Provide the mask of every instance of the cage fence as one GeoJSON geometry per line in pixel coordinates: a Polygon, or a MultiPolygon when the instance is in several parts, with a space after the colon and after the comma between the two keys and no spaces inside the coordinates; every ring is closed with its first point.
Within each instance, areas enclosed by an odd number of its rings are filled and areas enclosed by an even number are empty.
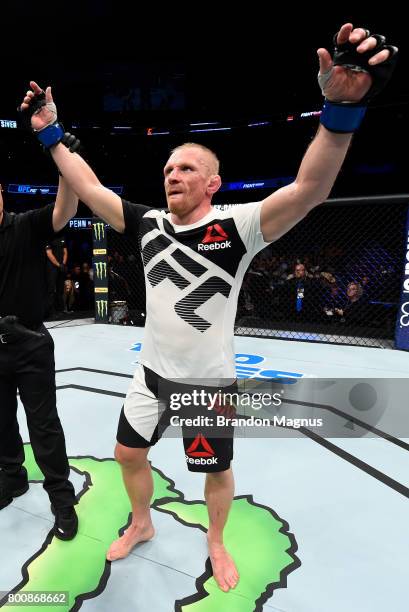
{"type": "MultiPolygon", "coordinates": [[[[405,231],[409,197],[403,196],[380,196],[330,200],[312,211],[288,233],[255,256],[244,278],[238,301],[235,331],[237,335],[338,343],[366,346],[393,347],[393,342],[400,295],[400,286],[405,255],[405,231]]],[[[145,285],[142,262],[137,242],[108,228],[107,236],[107,253],[109,321],[115,324],[144,325],[146,313],[145,285]]]]}

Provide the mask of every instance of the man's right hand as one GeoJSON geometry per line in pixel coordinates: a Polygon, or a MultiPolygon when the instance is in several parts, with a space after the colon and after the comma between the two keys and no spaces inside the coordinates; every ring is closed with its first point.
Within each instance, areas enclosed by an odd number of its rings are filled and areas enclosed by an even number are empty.
{"type": "Polygon", "coordinates": [[[31,90],[27,91],[20,107],[21,112],[31,123],[31,127],[40,142],[50,153],[66,182],[82,201],[98,216],[119,232],[124,232],[125,226],[122,201],[119,195],[104,187],[85,160],[75,153],[79,144],[78,139],[72,139],[72,135],[64,132],[63,127],[57,120],[57,112],[52,96],[50,87],[46,88],[45,93],[35,81],[30,81],[31,90]]]}
{"type": "Polygon", "coordinates": [[[57,111],[53,99],[50,86],[48,86],[44,92],[36,82],[30,80],[30,86],[32,89],[27,91],[20,108],[22,112],[27,111],[32,103],[35,97],[45,93],[45,98],[43,106],[32,115],[31,120],[31,126],[34,131],[39,131],[53,123],[57,120],[57,111]]]}

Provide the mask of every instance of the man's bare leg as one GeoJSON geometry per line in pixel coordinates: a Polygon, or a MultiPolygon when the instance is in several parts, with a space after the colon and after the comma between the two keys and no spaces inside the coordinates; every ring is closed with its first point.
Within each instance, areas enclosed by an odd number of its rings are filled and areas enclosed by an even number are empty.
{"type": "Polygon", "coordinates": [[[126,557],[137,543],[149,540],[155,535],[150,512],[150,505],[153,493],[153,480],[150,465],[147,460],[148,449],[127,448],[118,442],[115,449],[115,457],[121,466],[123,479],[132,507],[132,522],[123,535],[112,543],[107,553],[107,560],[112,561],[126,557]]]}
{"type": "Polygon", "coordinates": [[[210,558],[213,570],[214,577],[221,590],[226,592],[235,587],[239,579],[239,575],[235,563],[224,547],[223,538],[223,532],[234,495],[234,480],[231,468],[222,472],[209,473],[206,475],[205,494],[209,518],[209,526],[207,537],[210,558]]]}

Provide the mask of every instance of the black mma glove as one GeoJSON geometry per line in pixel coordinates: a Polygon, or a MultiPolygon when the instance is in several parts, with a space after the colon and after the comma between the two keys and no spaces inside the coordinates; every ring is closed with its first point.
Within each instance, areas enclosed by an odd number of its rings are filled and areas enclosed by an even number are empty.
{"type": "MultiPolygon", "coordinates": [[[[377,42],[375,47],[363,53],[358,53],[357,48],[362,42],[352,43],[348,41],[341,44],[337,43],[337,33],[334,38],[333,65],[345,67],[350,70],[367,72],[372,77],[372,83],[370,89],[358,103],[325,101],[321,115],[320,121],[328,130],[340,133],[347,133],[355,131],[359,126],[365,114],[368,102],[383,89],[391,77],[396,65],[398,51],[397,47],[387,44],[384,36],[377,34],[372,35],[366,29],[366,38],[373,36],[377,42]],[[375,65],[369,65],[369,59],[384,49],[388,50],[390,54],[387,60],[375,65]]],[[[332,69],[327,72],[319,75],[318,80],[324,96],[325,85],[331,77],[332,69]]]]}
{"type": "Polygon", "coordinates": [[[376,39],[377,43],[375,47],[363,53],[358,53],[356,49],[362,42],[356,43],[347,42],[342,44],[336,44],[337,34],[334,37],[334,47],[333,60],[334,66],[342,66],[357,71],[363,71],[369,73],[372,79],[372,85],[364,97],[360,100],[359,105],[367,104],[376,95],[382,90],[390,79],[397,63],[398,51],[397,47],[392,45],[386,44],[386,40],[384,36],[379,34],[371,34],[367,29],[367,38],[371,36],[376,39]],[[387,60],[375,65],[368,64],[371,57],[383,50],[388,50],[390,54],[387,60]]]}
{"type": "Polygon", "coordinates": [[[73,135],[64,131],[63,125],[57,121],[57,110],[54,102],[46,102],[46,96],[44,91],[32,97],[29,107],[24,110],[18,107],[23,127],[33,132],[46,150],[61,141],[71,152],[76,152],[80,146],[80,141],[73,135]],[[40,130],[33,130],[31,126],[31,119],[34,114],[40,111],[43,106],[47,106],[56,120],[40,130]]]}

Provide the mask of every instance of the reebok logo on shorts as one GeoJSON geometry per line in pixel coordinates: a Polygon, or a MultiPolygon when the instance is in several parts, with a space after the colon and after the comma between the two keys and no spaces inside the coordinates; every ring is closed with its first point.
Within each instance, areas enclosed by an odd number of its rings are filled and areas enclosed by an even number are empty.
{"type": "Polygon", "coordinates": [[[217,464],[218,458],[214,456],[214,451],[210,444],[207,440],[203,435],[199,433],[188,449],[186,451],[186,461],[191,464],[209,465],[212,464],[212,465],[217,464]]]}

